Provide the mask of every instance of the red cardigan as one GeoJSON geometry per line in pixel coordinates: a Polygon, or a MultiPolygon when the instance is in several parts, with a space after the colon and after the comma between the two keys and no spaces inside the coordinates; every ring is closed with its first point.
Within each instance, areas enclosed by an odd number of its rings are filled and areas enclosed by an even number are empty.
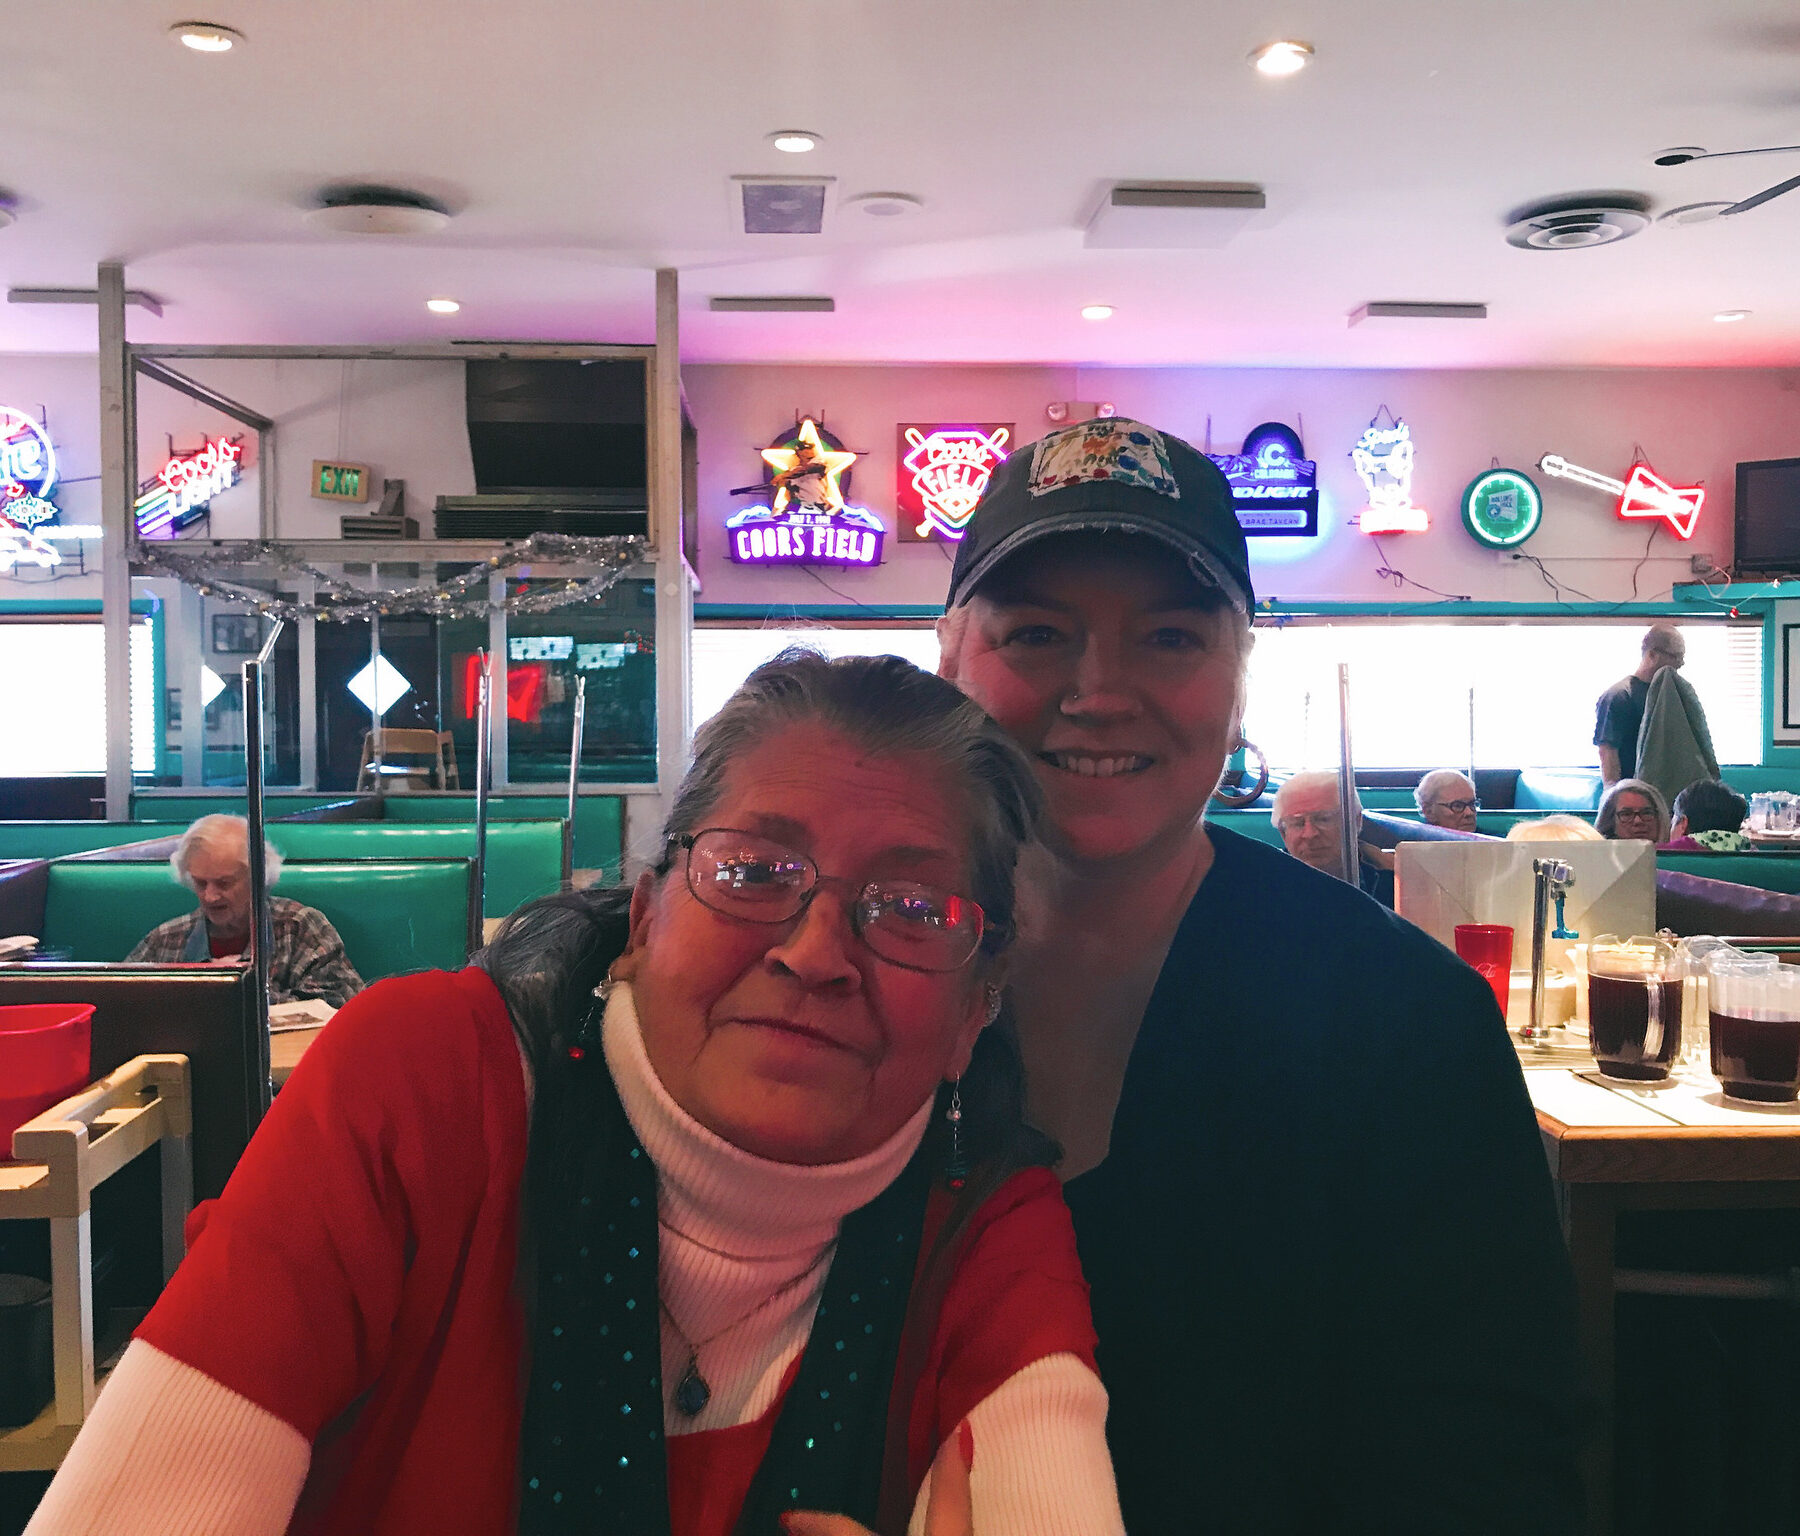
{"type": "MultiPolygon", "coordinates": [[[[515,1526],[517,1441],[527,1372],[519,1270],[521,1195],[528,1143],[524,1074],[506,1007],[487,975],[474,968],[383,981],[355,997],[310,1047],[219,1198],[190,1218],[190,1253],[136,1335],[282,1418],[314,1444],[313,1466],[290,1530],[394,1536],[509,1531],[515,1526]]],[[[915,1491],[938,1445],[973,1407],[1019,1369],[1051,1354],[1072,1353],[1092,1367],[1094,1338],[1069,1219],[1053,1175],[1039,1168],[1016,1176],[982,1207],[940,1315],[930,1362],[908,1426],[915,1491]]],[[[774,1411],[752,1424],[668,1441],[678,1536],[730,1529],[773,1425],[774,1411]],[[694,1476],[714,1485],[695,1498],[694,1476]]]]}

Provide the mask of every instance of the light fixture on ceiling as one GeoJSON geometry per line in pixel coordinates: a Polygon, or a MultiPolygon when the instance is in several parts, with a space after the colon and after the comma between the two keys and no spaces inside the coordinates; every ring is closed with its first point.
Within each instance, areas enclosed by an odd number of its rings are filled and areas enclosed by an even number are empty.
{"type": "Polygon", "coordinates": [[[1648,200],[1633,193],[1601,196],[1587,195],[1550,199],[1520,208],[1508,216],[1506,242],[1520,249],[1548,251],[1578,250],[1614,243],[1638,234],[1649,225],[1648,200]]]}
{"type": "Polygon", "coordinates": [[[459,302],[453,299],[442,297],[437,297],[426,300],[426,307],[431,313],[441,315],[452,315],[458,313],[461,307],[459,302]]]}
{"type": "Polygon", "coordinates": [[[859,195],[846,200],[846,204],[871,217],[887,219],[909,217],[923,211],[924,203],[922,199],[910,194],[895,192],[873,192],[859,195]]]}
{"type": "Polygon", "coordinates": [[[1718,312],[1712,317],[1715,323],[1733,323],[1745,320],[1753,313],[1747,309],[1731,309],[1718,312]]]}
{"type": "Polygon", "coordinates": [[[1115,312],[1113,306],[1105,304],[1091,304],[1081,307],[1080,314],[1083,319],[1091,321],[1103,321],[1111,318],[1115,312]]]}
{"type": "Polygon", "coordinates": [[[437,201],[421,193],[398,188],[373,185],[327,187],[318,196],[317,203],[305,216],[314,227],[338,233],[384,235],[418,235],[437,232],[449,223],[450,212],[437,201]]]}
{"type": "Polygon", "coordinates": [[[835,300],[828,296],[713,296],[709,301],[709,311],[716,313],[831,313],[835,311],[835,300]]]}
{"type": "Polygon", "coordinates": [[[1682,205],[1667,210],[1657,217],[1657,224],[1672,227],[1684,227],[1713,222],[1727,209],[1735,205],[1725,201],[1708,201],[1682,205]]]}
{"type": "Polygon", "coordinates": [[[1089,220],[1083,242],[1089,248],[1132,249],[1220,248],[1266,207],[1266,193],[1254,183],[1153,181],[1112,184],[1089,220]]]}
{"type": "Polygon", "coordinates": [[[1311,43],[1289,39],[1281,39],[1263,45],[1252,52],[1250,57],[1257,71],[1267,76],[1281,77],[1294,74],[1305,68],[1315,54],[1311,43]]]}
{"type": "Polygon", "coordinates": [[[231,27],[216,23],[201,21],[188,21],[175,24],[170,29],[170,36],[185,47],[196,52],[215,54],[228,52],[247,39],[243,33],[231,27]]]}
{"type": "Polygon", "coordinates": [[[797,129],[786,129],[773,132],[767,136],[769,142],[777,149],[785,153],[796,154],[808,153],[817,148],[822,139],[819,134],[810,131],[797,129]]]}
{"type": "Polygon", "coordinates": [[[1398,319],[1487,319],[1486,303],[1401,301],[1370,301],[1351,311],[1347,322],[1352,328],[1367,320],[1398,319]]]}

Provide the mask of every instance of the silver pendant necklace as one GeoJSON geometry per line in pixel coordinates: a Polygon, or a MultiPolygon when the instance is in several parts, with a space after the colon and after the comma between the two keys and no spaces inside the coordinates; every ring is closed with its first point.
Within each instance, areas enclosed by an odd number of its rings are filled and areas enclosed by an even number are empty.
{"type": "Polygon", "coordinates": [[[658,1297],[662,1314],[687,1350],[688,1359],[685,1370],[677,1382],[674,1393],[675,1407],[690,1420],[704,1410],[712,1396],[712,1388],[700,1368],[698,1356],[700,1350],[742,1326],[809,1279],[828,1261],[835,1248],[835,1243],[828,1243],[808,1266],[730,1323],[699,1340],[693,1340],[675,1317],[665,1301],[658,1297]]]}

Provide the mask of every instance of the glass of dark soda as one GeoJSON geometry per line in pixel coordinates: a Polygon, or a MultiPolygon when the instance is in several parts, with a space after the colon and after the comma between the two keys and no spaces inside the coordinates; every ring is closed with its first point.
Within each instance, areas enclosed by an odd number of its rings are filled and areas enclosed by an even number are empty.
{"type": "Polygon", "coordinates": [[[1752,1102],[1781,1103],[1794,1101],[1800,1092],[1800,969],[1781,964],[1774,955],[1748,953],[1724,946],[1707,957],[1712,1069],[1727,1096],[1752,1102]]]}

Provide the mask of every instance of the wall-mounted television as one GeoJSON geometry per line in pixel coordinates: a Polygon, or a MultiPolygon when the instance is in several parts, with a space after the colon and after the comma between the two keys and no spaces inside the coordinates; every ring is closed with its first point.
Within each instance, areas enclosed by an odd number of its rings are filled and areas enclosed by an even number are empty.
{"type": "Polygon", "coordinates": [[[1739,463],[1736,468],[1734,572],[1740,575],[1771,575],[1800,574],[1800,457],[1739,463]]]}

